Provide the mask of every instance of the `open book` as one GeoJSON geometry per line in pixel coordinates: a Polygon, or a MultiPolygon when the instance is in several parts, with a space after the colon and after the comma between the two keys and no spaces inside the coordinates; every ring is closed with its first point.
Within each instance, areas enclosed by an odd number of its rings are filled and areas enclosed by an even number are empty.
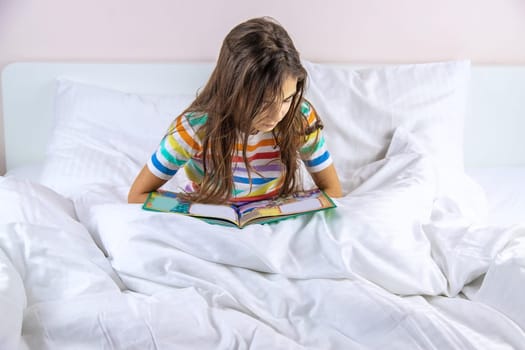
{"type": "Polygon", "coordinates": [[[178,197],[177,193],[166,191],[159,191],[150,193],[142,208],[154,211],[178,213],[199,218],[211,223],[237,227],[242,228],[249,224],[258,223],[268,223],[304,214],[336,207],[335,203],[321,190],[316,189],[311,191],[298,192],[288,197],[280,197],[273,199],[250,202],[238,205],[234,204],[207,204],[190,202],[178,197]]]}

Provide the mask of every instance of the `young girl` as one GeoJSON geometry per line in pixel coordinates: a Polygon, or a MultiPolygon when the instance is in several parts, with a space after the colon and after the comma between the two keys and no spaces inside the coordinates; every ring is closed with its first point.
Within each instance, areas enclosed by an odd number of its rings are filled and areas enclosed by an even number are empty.
{"type": "Polygon", "coordinates": [[[288,195],[302,188],[298,160],[302,160],[316,185],[331,197],[340,197],[342,193],[339,179],[321,133],[322,125],[313,106],[302,97],[307,74],[301,64],[299,55],[291,39],[283,27],[270,18],[255,18],[240,24],[233,28],[224,40],[216,66],[206,85],[189,107],[175,119],[159,146],[132,184],[128,197],[129,203],[144,203],[149,192],[157,190],[182,167],[194,186],[186,193],[191,200],[210,203],[243,202],[264,199],[282,195],[288,195]]]}

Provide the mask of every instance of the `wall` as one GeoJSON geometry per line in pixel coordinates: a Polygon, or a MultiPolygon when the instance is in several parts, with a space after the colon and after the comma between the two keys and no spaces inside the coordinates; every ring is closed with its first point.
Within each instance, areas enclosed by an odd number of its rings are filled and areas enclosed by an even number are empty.
{"type": "MultiPolygon", "coordinates": [[[[525,64],[525,0],[440,0],[400,0],[396,1],[378,0],[328,0],[318,1],[290,0],[286,1],[212,0],[175,1],[171,0],[98,0],[82,1],[60,0],[0,0],[0,68],[13,61],[134,61],[165,61],[214,60],[223,38],[232,26],[250,17],[270,15],[276,18],[288,29],[303,57],[314,61],[335,62],[420,62],[462,58],[469,58],[475,63],[525,64]]],[[[4,172],[3,127],[0,115],[0,174],[4,172]]]]}

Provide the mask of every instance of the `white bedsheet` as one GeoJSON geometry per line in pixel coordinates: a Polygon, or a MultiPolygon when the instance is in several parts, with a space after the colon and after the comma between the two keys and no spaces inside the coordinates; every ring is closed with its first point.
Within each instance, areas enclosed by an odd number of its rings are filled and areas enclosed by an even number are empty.
{"type": "Polygon", "coordinates": [[[344,181],[351,192],[337,202],[339,208],[267,225],[252,225],[242,230],[212,225],[184,216],[144,211],[137,205],[125,204],[126,188],[91,185],[71,201],[36,183],[11,177],[0,178],[0,314],[12,316],[0,322],[0,349],[15,349],[313,349],[524,349],[525,340],[525,226],[484,226],[461,213],[468,207],[469,197],[457,204],[454,198],[436,198],[436,177],[431,161],[418,153],[408,134],[397,132],[385,159],[364,167],[344,181]]]}

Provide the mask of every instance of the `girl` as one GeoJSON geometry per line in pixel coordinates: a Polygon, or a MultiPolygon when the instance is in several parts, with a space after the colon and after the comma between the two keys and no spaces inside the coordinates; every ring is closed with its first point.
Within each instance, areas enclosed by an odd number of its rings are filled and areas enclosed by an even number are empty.
{"type": "Polygon", "coordinates": [[[172,177],[180,168],[184,168],[193,185],[185,194],[190,200],[210,203],[243,202],[263,199],[289,194],[301,189],[298,159],[302,160],[317,186],[333,197],[340,197],[342,193],[340,182],[321,133],[322,125],[312,105],[302,98],[307,75],[292,41],[283,27],[270,18],[255,18],[240,24],[233,28],[223,41],[216,66],[204,88],[189,107],[175,119],[158,147],[136,178],[129,191],[128,199],[129,203],[144,203],[149,192],[156,190],[172,177]]]}

